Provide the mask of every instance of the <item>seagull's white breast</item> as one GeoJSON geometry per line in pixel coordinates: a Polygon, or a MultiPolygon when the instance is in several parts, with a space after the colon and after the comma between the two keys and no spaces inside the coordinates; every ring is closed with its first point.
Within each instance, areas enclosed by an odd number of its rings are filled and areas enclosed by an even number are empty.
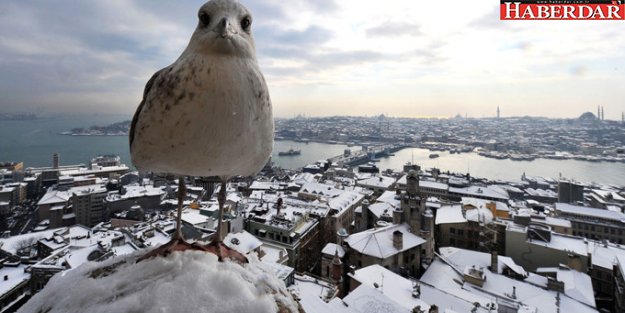
{"type": "Polygon", "coordinates": [[[154,172],[181,175],[204,176],[219,176],[252,175],[258,172],[267,161],[271,153],[273,144],[273,123],[271,103],[266,84],[255,60],[232,57],[220,57],[213,61],[209,59],[196,56],[183,56],[157,77],[146,97],[144,106],[139,114],[135,130],[134,142],[131,149],[132,160],[137,168],[154,172]]]}

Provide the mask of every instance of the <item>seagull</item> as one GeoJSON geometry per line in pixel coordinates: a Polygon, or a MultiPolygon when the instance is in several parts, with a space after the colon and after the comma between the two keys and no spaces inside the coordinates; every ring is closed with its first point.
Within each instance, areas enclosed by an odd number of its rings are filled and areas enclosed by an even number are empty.
{"type": "Polygon", "coordinates": [[[175,231],[170,242],[148,253],[142,259],[188,249],[209,251],[214,253],[221,259],[226,258],[245,259],[240,255],[223,245],[222,222],[228,179],[236,175],[247,176],[255,175],[267,162],[272,152],[274,127],[272,115],[272,106],[267,86],[256,59],[255,45],[252,33],[252,16],[248,9],[235,0],[211,0],[200,7],[198,14],[198,23],[186,48],[174,63],[156,72],[147,82],[142,99],[132,120],[129,136],[131,159],[138,170],[178,177],[178,205],[175,231]],[[219,176],[221,184],[218,196],[219,216],[215,238],[209,246],[186,243],[181,232],[181,215],[185,191],[184,179],[189,176],[219,176]]]}

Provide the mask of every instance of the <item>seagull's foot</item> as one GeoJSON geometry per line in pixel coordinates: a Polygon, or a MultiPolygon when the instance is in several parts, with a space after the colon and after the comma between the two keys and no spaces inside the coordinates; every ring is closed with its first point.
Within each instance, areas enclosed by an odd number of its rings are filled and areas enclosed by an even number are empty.
{"type": "Polygon", "coordinates": [[[208,251],[206,248],[199,244],[195,243],[189,243],[180,237],[174,238],[167,243],[160,246],[154,249],[142,256],[137,260],[137,263],[142,261],[148,259],[158,256],[163,257],[167,256],[173,252],[180,251],[194,250],[197,251],[208,251]]]}
{"type": "Polygon", "coordinates": [[[215,254],[220,262],[228,259],[232,261],[236,262],[240,264],[245,264],[249,263],[248,259],[244,255],[237,251],[228,247],[221,241],[214,240],[214,241],[204,247],[205,251],[215,254]]]}

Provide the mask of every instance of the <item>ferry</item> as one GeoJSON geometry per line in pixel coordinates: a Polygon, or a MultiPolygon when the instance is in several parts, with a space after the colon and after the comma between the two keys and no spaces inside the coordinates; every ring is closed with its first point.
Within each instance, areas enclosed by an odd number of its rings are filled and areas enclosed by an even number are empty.
{"type": "Polygon", "coordinates": [[[294,156],[299,155],[301,154],[301,150],[295,150],[291,148],[287,151],[281,151],[277,154],[280,156],[294,156]]]}
{"type": "Polygon", "coordinates": [[[380,171],[378,167],[373,163],[367,163],[369,164],[360,165],[358,168],[359,172],[366,173],[379,173],[380,171]]]}

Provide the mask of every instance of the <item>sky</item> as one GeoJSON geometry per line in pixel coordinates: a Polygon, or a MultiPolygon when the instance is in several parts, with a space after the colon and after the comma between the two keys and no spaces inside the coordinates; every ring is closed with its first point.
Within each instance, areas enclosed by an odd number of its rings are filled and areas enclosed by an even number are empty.
{"type": "MultiPolygon", "coordinates": [[[[523,116],[576,117],[587,111],[596,112],[598,104],[604,106],[605,119],[620,120],[625,107],[625,21],[499,21],[499,1],[331,0],[240,0],[254,15],[252,31],[255,38],[259,63],[268,83],[276,117],[349,115],[370,116],[381,114],[400,117],[450,117],[459,114],[474,117],[494,116],[499,105],[502,116],[523,116]]],[[[133,0],[54,0],[3,0],[0,5],[0,112],[75,113],[116,113],[132,115],[141,99],[145,84],[154,72],[172,63],[184,49],[197,23],[197,10],[205,1],[133,0]]]]}

